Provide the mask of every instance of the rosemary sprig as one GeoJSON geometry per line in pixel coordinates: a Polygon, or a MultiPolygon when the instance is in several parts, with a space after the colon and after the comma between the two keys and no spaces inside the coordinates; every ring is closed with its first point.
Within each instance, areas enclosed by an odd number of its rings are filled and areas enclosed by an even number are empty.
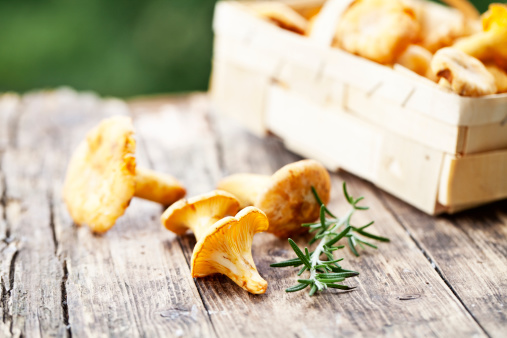
{"type": "Polygon", "coordinates": [[[334,215],[321,200],[313,186],[312,192],[316,200],[320,205],[320,217],[318,222],[302,224],[302,226],[310,228],[309,232],[316,232],[314,238],[310,240],[309,245],[319,241],[315,250],[310,253],[306,246],[302,251],[290,237],[288,240],[297,257],[278,263],[271,264],[271,267],[301,267],[297,275],[301,276],[305,271],[310,271],[309,279],[298,279],[298,284],[286,289],[286,292],[295,292],[310,287],[310,296],[327,288],[335,288],[345,290],[350,290],[354,288],[339,283],[348,278],[358,276],[358,272],[344,269],[337,263],[344,259],[334,259],[334,251],[344,248],[344,246],[336,244],[345,237],[351,250],[356,256],[360,256],[357,250],[358,245],[364,249],[364,244],[376,249],[377,247],[360,236],[383,242],[389,242],[388,238],[375,235],[366,231],[374,222],[358,227],[351,225],[351,218],[356,211],[368,210],[368,207],[357,205],[365,198],[361,197],[354,199],[348,192],[344,181],[343,192],[345,197],[351,208],[344,217],[340,218],[334,215]],[[327,260],[320,260],[321,255],[326,255],[327,260]]]}

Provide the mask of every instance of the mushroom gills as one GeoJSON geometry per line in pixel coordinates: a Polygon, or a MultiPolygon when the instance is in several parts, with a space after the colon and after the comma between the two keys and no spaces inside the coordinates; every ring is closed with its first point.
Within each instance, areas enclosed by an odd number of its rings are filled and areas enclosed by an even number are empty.
{"type": "Polygon", "coordinates": [[[269,225],[266,215],[260,210],[254,207],[247,207],[240,212],[234,217],[226,217],[215,223],[198,242],[195,247],[192,258],[192,277],[203,277],[218,273],[226,275],[238,285],[249,292],[256,294],[261,294],[265,292],[267,288],[267,283],[259,274],[252,257],[251,251],[253,236],[257,233],[267,230],[269,225]]]}
{"type": "Polygon", "coordinates": [[[227,192],[216,190],[211,192],[193,197],[187,200],[181,200],[175,203],[165,210],[161,217],[162,224],[169,230],[179,235],[183,235],[190,229],[194,234],[198,242],[202,238],[213,224],[225,217],[235,215],[239,210],[240,203],[236,197],[227,192]]]}

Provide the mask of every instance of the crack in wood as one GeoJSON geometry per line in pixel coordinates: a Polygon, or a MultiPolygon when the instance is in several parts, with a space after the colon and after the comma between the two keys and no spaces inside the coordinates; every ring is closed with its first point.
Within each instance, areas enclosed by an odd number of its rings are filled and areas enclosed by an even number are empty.
{"type": "MultiPolygon", "coordinates": [[[[9,270],[9,287],[8,294],[9,300],[12,295],[12,291],[14,288],[15,263],[18,256],[19,250],[16,250],[13,255],[11,259],[9,270]]],[[[9,312],[10,318],[10,331],[12,337],[14,335],[13,330],[14,322],[12,313],[9,312]]],[[[9,311],[9,308],[6,309],[9,311]]]]}
{"type": "Polygon", "coordinates": [[[0,157],[0,189],[1,187],[0,194],[0,206],[2,206],[2,212],[0,216],[0,217],[3,221],[5,225],[5,231],[3,241],[7,244],[8,244],[8,240],[10,236],[10,228],[9,223],[7,219],[7,192],[6,179],[1,169],[2,167],[2,157],[0,157]]]}
{"type": "Polygon", "coordinates": [[[0,303],[2,308],[3,308],[2,317],[2,321],[5,325],[7,322],[7,318],[9,314],[8,309],[8,296],[6,288],[2,280],[0,279],[1,292],[0,303]]]}
{"type": "Polygon", "coordinates": [[[49,224],[52,236],[54,246],[54,250],[55,256],[57,256],[58,250],[58,246],[59,246],[56,234],[54,218],[54,207],[53,196],[51,191],[48,191],[48,196],[49,216],[49,224]]]}
{"type": "Polygon", "coordinates": [[[68,278],[69,273],[68,275],[67,263],[66,259],[64,259],[62,265],[63,274],[62,278],[61,287],[61,297],[62,311],[63,319],[67,334],[68,337],[72,337],[72,332],[69,320],[69,315],[67,299],[67,289],[66,285],[68,278]]]}
{"type": "Polygon", "coordinates": [[[67,300],[67,282],[69,274],[67,266],[67,261],[64,257],[62,260],[62,255],[58,254],[59,244],[56,231],[55,216],[55,203],[53,193],[49,189],[47,193],[49,212],[49,226],[51,231],[54,248],[54,252],[55,256],[61,264],[62,268],[62,277],[60,285],[61,305],[62,311],[63,323],[67,333],[67,337],[72,338],[72,332],[69,319],[69,312],[67,300]]]}
{"type": "Polygon", "coordinates": [[[428,261],[433,268],[449,289],[466,311],[487,337],[492,337],[485,329],[474,315],[455,289],[447,279],[444,275],[442,271],[437,264],[426,251],[423,247],[421,243],[413,236],[409,229],[404,223],[403,221],[387,202],[382,194],[379,190],[374,190],[376,195],[379,199],[383,205],[393,216],[396,221],[406,232],[409,237],[414,243],[428,261]]]}
{"type": "Polygon", "coordinates": [[[13,316],[10,310],[9,303],[11,296],[12,291],[14,287],[14,282],[15,264],[19,251],[17,248],[12,257],[9,266],[9,272],[8,276],[9,284],[9,289],[7,289],[3,280],[0,280],[1,292],[0,303],[3,309],[2,320],[4,324],[9,325],[9,331],[12,337],[14,336],[13,331],[13,327],[14,325],[13,320],[13,316]]]}

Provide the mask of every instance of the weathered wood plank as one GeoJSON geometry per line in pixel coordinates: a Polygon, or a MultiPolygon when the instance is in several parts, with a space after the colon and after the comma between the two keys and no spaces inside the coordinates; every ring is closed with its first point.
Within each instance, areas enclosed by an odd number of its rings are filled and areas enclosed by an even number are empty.
{"type": "MultiPolygon", "coordinates": [[[[124,104],[117,100],[101,101],[93,95],[61,90],[56,92],[24,96],[17,111],[20,121],[9,124],[20,127],[4,138],[4,151],[0,150],[0,336],[66,336],[195,336],[282,335],[317,336],[356,335],[429,336],[484,336],[483,327],[491,336],[500,336],[505,330],[504,311],[506,282],[505,245],[507,216],[505,202],[457,216],[435,219],[421,214],[364,182],[347,174],[333,175],[334,190],[331,208],[344,212],[344,203],[340,193],[341,180],[346,179],[353,195],[362,194],[372,209],[357,218],[357,224],[375,219],[379,232],[390,237],[393,243],[381,244],[378,251],[368,251],[358,259],[345,250],[346,267],[360,271],[362,276],[349,282],[358,288],[350,293],[329,292],[309,299],[305,293],[287,294],[282,291],[294,283],[295,271],[291,269],[272,269],[269,264],[292,256],[287,242],[266,234],[255,236],[253,252],[260,274],[270,283],[267,294],[259,296],[249,295],[222,275],[191,281],[189,263],[195,241],[192,235],[177,237],[159,226],[160,206],[136,199],[116,226],[104,236],[94,236],[85,228],[75,228],[61,201],[61,187],[69,155],[88,129],[108,115],[127,112],[124,104]],[[421,247],[436,265],[436,272],[421,251],[421,247]],[[403,227],[410,230],[411,238],[403,227]]],[[[151,101],[150,106],[135,102],[139,163],[177,176],[187,185],[190,196],[212,190],[219,178],[230,173],[249,171],[270,174],[283,165],[298,159],[275,138],[260,139],[247,133],[233,122],[209,115],[209,102],[203,94],[168,100],[151,101]]]]}
{"type": "Polygon", "coordinates": [[[9,130],[8,146],[5,150],[2,160],[2,169],[5,184],[3,202],[5,210],[5,215],[7,241],[19,241],[20,249],[11,256],[8,277],[9,282],[4,284],[3,298],[4,324],[9,328],[6,334],[16,336],[24,335],[36,337],[50,335],[64,336],[66,331],[62,318],[60,283],[62,274],[60,264],[54,253],[54,243],[52,238],[50,206],[46,190],[47,184],[44,178],[47,174],[48,162],[41,151],[47,150],[35,143],[30,146],[19,142],[22,137],[19,132],[23,123],[33,124],[37,116],[20,112],[30,112],[33,95],[24,96],[17,114],[19,114],[18,123],[9,125],[11,129],[19,125],[17,130],[9,130]]]}
{"type": "Polygon", "coordinates": [[[17,111],[20,105],[20,99],[18,95],[9,93],[7,94],[0,95],[0,239],[5,240],[9,235],[9,231],[6,220],[6,197],[5,176],[2,171],[2,162],[3,154],[8,145],[14,142],[17,119],[18,116],[17,111]]]}
{"type": "MultiPolygon", "coordinates": [[[[372,209],[360,217],[357,222],[375,219],[384,234],[392,238],[392,243],[381,245],[379,252],[368,252],[356,259],[349,251],[343,252],[347,259],[346,266],[361,272],[361,276],[350,283],[358,287],[357,291],[340,294],[329,292],[309,299],[305,293],[287,294],[282,290],[295,283],[295,271],[291,269],[272,269],[269,264],[291,256],[289,244],[268,234],[259,234],[254,240],[253,251],[259,272],[270,283],[266,295],[253,296],[245,292],[224,276],[195,279],[218,336],[286,336],[291,335],[314,336],[327,336],[353,334],[406,336],[411,335],[475,335],[482,336],[483,332],[448,288],[412,240],[377,196],[375,188],[349,175],[333,175],[334,192],[331,207],[343,210],[343,198],[339,197],[341,179],[346,178],[353,193],[365,194],[372,209]]],[[[262,140],[250,135],[231,122],[208,115],[208,107],[203,97],[196,97],[189,100],[193,105],[177,107],[168,105],[157,110],[146,111],[137,117],[136,122],[141,138],[154,145],[146,150],[155,167],[167,169],[190,185],[190,196],[213,189],[220,175],[243,171],[270,174],[284,164],[297,160],[297,156],[287,152],[279,141],[273,138],[262,140]],[[171,140],[181,129],[190,135],[176,143],[171,140]],[[219,157],[220,168],[216,168],[212,156],[219,157]],[[183,115],[177,110],[187,110],[183,115]]],[[[189,261],[195,241],[191,234],[179,239],[189,261]]]]}
{"type": "Polygon", "coordinates": [[[214,336],[213,330],[179,246],[174,244],[174,236],[161,231],[158,219],[161,207],[150,202],[135,201],[111,232],[102,237],[92,235],[87,227],[77,228],[72,224],[61,199],[61,187],[70,153],[88,130],[103,118],[115,114],[128,114],[126,104],[118,100],[103,101],[91,94],[80,94],[67,90],[60,90],[52,93],[35,94],[25,99],[18,137],[19,149],[6,152],[3,167],[7,183],[7,199],[13,201],[12,213],[7,213],[12,235],[23,239],[23,248],[16,259],[13,289],[10,302],[13,316],[13,334],[32,336],[46,335],[101,336],[214,336]]]}
{"type": "Polygon", "coordinates": [[[10,297],[10,264],[17,249],[14,245],[10,245],[8,238],[9,236],[9,230],[7,226],[6,215],[5,176],[2,171],[2,165],[3,153],[9,141],[8,129],[12,108],[10,97],[3,95],[0,98],[0,241],[0,319],[0,333],[5,336],[10,335],[10,314],[8,301],[10,297]]]}
{"type": "Polygon", "coordinates": [[[453,216],[437,217],[431,217],[382,192],[382,198],[386,205],[393,211],[400,223],[404,226],[435,266],[438,271],[467,309],[491,337],[503,337],[507,331],[507,319],[506,315],[507,297],[507,201],[500,202],[453,216]]]}

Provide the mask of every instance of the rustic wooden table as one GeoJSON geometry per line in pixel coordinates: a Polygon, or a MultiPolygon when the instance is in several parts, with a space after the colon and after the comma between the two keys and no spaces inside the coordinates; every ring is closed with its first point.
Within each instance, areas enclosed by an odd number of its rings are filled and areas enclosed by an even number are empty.
{"type": "Polygon", "coordinates": [[[367,250],[357,259],[347,250],[342,251],[346,259],[345,267],[360,271],[361,275],[347,283],[358,288],[348,293],[328,291],[311,298],[305,292],[286,294],[284,289],[295,283],[295,272],[293,268],[275,269],[268,265],[293,256],[288,243],[269,234],[259,234],[254,238],[253,255],[260,273],[270,284],[265,295],[250,295],[223,276],[195,279],[190,276],[189,261],[195,241],[192,235],[178,237],[161,227],[159,220],[162,208],[154,203],[135,199],[113,229],[103,236],[94,236],[87,227],[74,226],[61,200],[61,188],[69,155],[88,130],[105,117],[117,114],[132,114],[137,132],[139,164],[175,175],[187,185],[189,197],[213,189],[218,179],[230,173],[251,172],[270,174],[283,165],[299,159],[273,137],[262,139],[253,136],[234,123],[214,115],[205,94],[131,101],[129,106],[118,100],[102,100],[91,94],[62,89],[52,92],[38,92],[23,96],[5,95],[0,98],[0,336],[65,336],[86,337],[113,336],[229,336],[395,336],[507,336],[507,200],[454,216],[429,217],[367,183],[346,173],[333,174],[332,210],[345,210],[340,183],[345,179],[354,195],[363,195],[371,209],[358,216],[357,222],[376,220],[376,230],[391,238],[391,243],[381,243],[378,250],[367,250]]]}

